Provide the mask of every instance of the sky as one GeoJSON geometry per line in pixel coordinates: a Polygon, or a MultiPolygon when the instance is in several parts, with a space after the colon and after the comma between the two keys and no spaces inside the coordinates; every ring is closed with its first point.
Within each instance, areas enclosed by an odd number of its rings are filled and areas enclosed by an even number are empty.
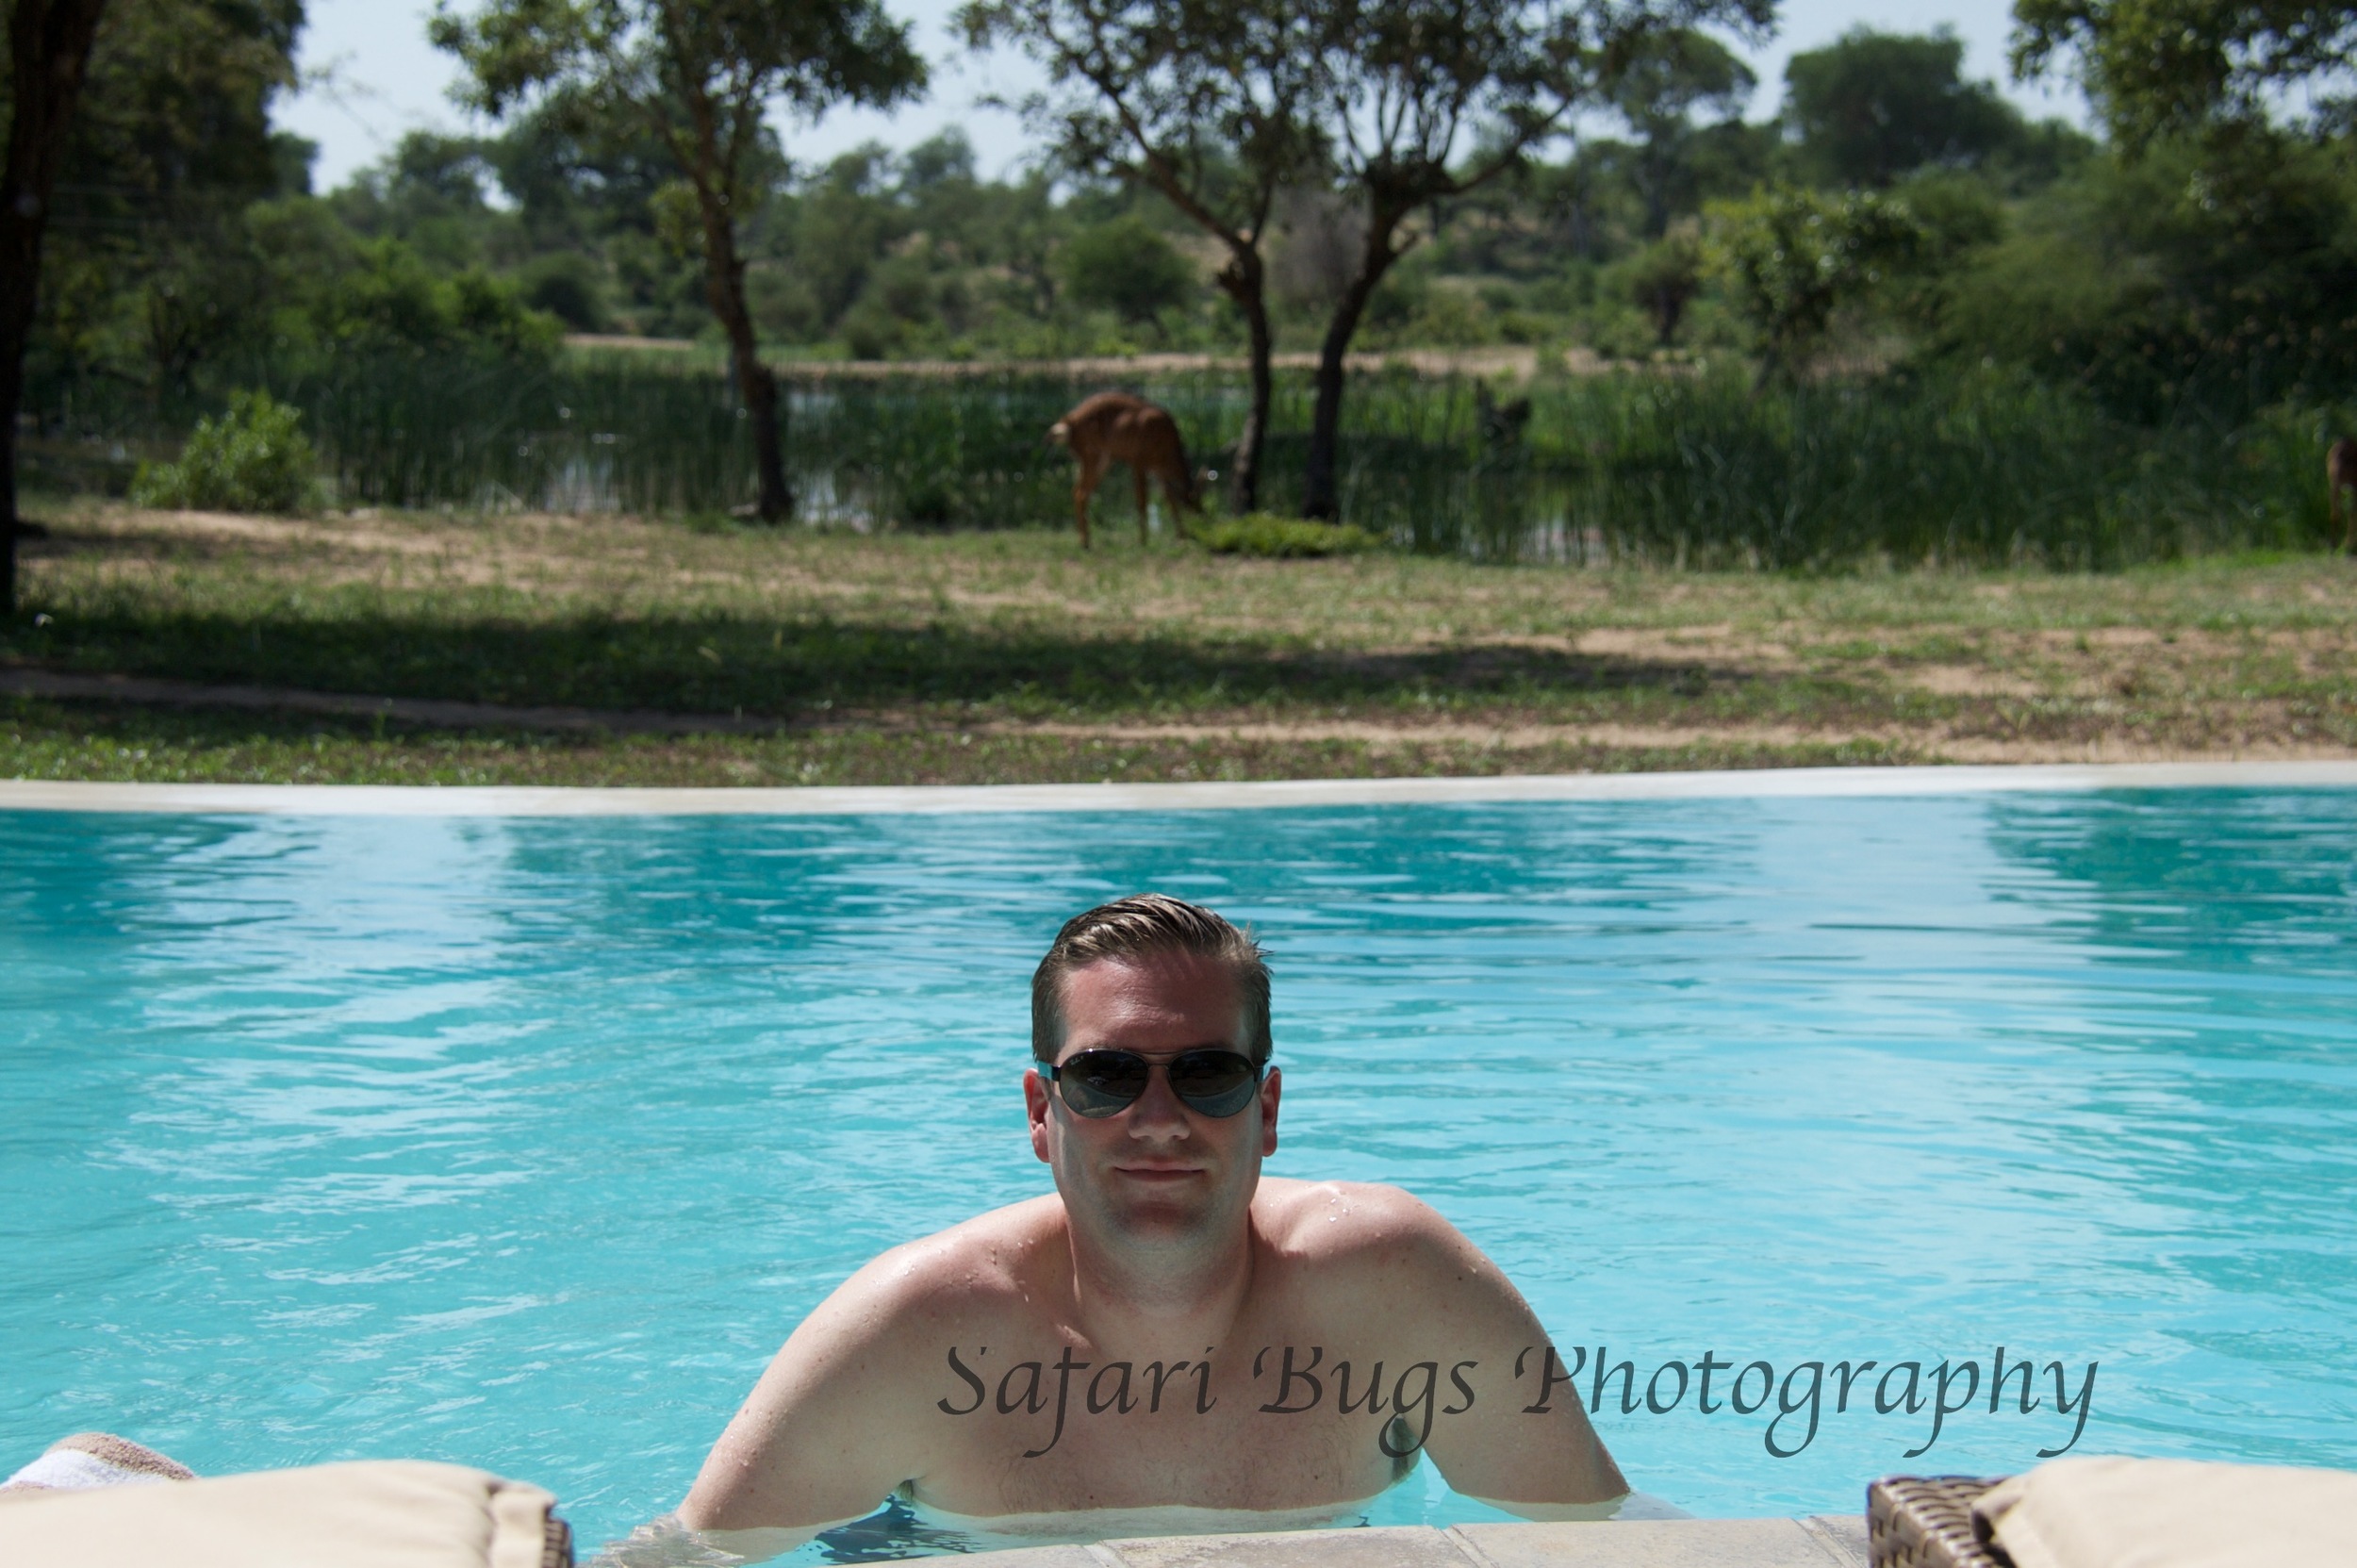
{"type": "MultiPolygon", "coordinates": [[[[453,133],[478,127],[449,98],[455,64],[424,39],[431,0],[309,0],[300,59],[305,86],[277,106],[276,124],[320,143],[314,189],[330,190],[387,153],[410,129],[431,128],[453,133]]],[[[978,103],[994,92],[1015,97],[1040,79],[1027,62],[1013,54],[969,57],[952,38],[948,23],[957,0],[884,0],[889,10],[914,25],[914,39],[934,65],[928,99],[889,114],[866,110],[840,110],[813,124],[787,122],[781,126],[789,157],[812,165],[868,140],[905,149],[954,124],[965,130],[984,174],[1000,175],[1023,163],[1032,149],[1014,115],[978,103]]],[[[1925,32],[1945,24],[1967,44],[1967,75],[1994,80],[2032,116],[2059,115],[2084,124],[2086,106],[2074,89],[2011,84],[2003,58],[2012,18],[2008,0],[1917,0],[1910,4],[1849,0],[1783,0],[1779,31],[1767,46],[1747,53],[1762,83],[1751,110],[1755,119],[1773,112],[1780,100],[1784,63],[1793,52],[1821,46],[1860,23],[1893,31],[1925,32]]]]}

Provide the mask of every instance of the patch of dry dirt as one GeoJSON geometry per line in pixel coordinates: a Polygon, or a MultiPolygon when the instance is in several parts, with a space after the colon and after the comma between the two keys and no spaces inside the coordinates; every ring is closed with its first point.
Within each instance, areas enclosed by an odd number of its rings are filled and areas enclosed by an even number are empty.
{"type": "Polygon", "coordinates": [[[1915,667],[1897,671],[1897,678],[1907,685],[1935,695],[1955,697],[1998,697],[2029,698],[2041,694],[2039,684],[2020,675],[1974,666],[1931,665],[1915,667]]]}
{"type": "Polygon", "coordinates": [[[1581,634],[1571,646],[1580,654],[1674,665],[1706,665],[1725,668],[1787,668],[1799,662],[1792,649],[1784,643],[1739,631],[1730,622],[1664,629],[1602,628],[1581,634]]]}
{"type": "Polygon", "coordinates": [[[1863,743],[1917,748],[1956,762],[1990,764],[2205,760],[2323,760],[2349,758],[2357,748],[2261,734],[2198,744],[2107,732],[2086,736],[1997,736],[1965,734],[1948,726],[1815,727],[1796,724],[1653,725],[1626,723],[1482,725],[1477,723],[1391,724],[1362,721],[1256,721],[1233,723],[1097,724],[995,722],[968,727],[977,734],[1053,736],[1134,743],[1222,741],[1280,743],[1352,742],[1380,749],[1434,745],[1511,751],[1537,751],[1574,747],[1621,751],[1672,751],[1702,744],[1791,749],[1863,743]]]}

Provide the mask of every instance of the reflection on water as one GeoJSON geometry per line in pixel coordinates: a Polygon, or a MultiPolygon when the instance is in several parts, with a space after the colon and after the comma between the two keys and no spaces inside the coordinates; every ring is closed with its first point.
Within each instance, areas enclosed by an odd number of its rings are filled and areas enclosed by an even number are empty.
{"type": "Polygon", "coordinates": [[[692,1568],[769,1560],[785,1554],[807,1564],[857,1563],[1172,1534],[1199,1534],[1363,1527],[1369,1523],[1364,1504],[1294,1510],[1262,1511],[1178,1507],[1092,1510],[977,1518],[943,1514],[912,1500],[903,1487],[869,1516],[826,1529],[804,1543],[805,1532],[779,1530],[696,1531],[668,1514],[604,1546],[593,1560],[593,1568],[692,1568]]]}
{"type": "Polygon", "coordinates": [[[933,1553],[971,1553],[1008,1543],[950,1526],[925,1522],[908,1502],[896,1494],[873,1516],[820,1533],[814,1544],[816,1554],[827,1562],[851,1563],[898,1560],[912,1555],[933,1553]]]}
{"type": "MultiPolygon", "coordinates": [[[[613,1539],[676,1505],[713,1440],[793,1324],[883,1246],[1043,1188],[1021,1131],[1029,970],[1062,918],[1111,893],[1160,886],[1255,922],[1275,949],[1286,1131],[1274,1173],[1399,1181],[1433,1202],[1503,1263],[1560,1342],[1636,1362],[1991,1358],[2102,1363],[2087,1449],[2357,1465],[2357,796],[2321,791],[1397,808],[990,818],[496,820],[0,817],[0,1466],[77,1428],[117,1428],[207,1472],[391,1455],[472,1462],[550,1485],[586,1543],[613,1539]]],[[[1765,1412],[1624,1410],[1608,1389],[1597,1427],[1639,1485],[1708,1515],[1854,1509],[1864,1478],[1898,1468],[2009,1471],[2055,1440],[2052,1414],[1959,1414],[1918,1461],[1929,1418],[1851,1405],[1790,1460],[1765,1451],[1765,1412]]],[[[1496,1517],[1424,1466],[1365,1510],[1374,1524],[1496,1517]]],[[[898,1550],[888,1512],[815,1554],[898,1550]]]]}
{"type": "MultiPolygon", "coordinates": [[[[790,1555],[802,1564],[856,1563],[1166,1535],[1255,1533],[1281,1530],[1367,1527],[1384,1509],[1378,1497],[1345,1506],[1275,1511],[1172,1507],[1081,1510],[981,1518],[946,1514],[911,1500],[904,1488],[865,1518],[820,1531],[805,1544],[791,1531],[695,1532],[668,1514],[607,1545],[593,1558],[592,1568],[722,1568],[790,1555]]],[[[1557,1507],[1547,1516],[1556,1520],[1652,1520],[1691,1517],[1686,1510],[1650,1494],[1637,1493],[1595,1505],[1557,1507]]],[[[1505,1522],[1516,1516],[1489,1509],[1489,1519],[1505,1522]]]]}

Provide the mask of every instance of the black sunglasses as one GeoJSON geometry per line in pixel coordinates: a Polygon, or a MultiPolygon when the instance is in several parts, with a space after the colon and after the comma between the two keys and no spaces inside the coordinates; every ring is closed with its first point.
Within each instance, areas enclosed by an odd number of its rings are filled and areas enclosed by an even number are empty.
{"type": "MultiPolygon", "coordinates": [[[[1067,1108],[1090,1119],[1113,1116],[1136,1102],[1147,1090],[1153,1065],[1145,1057],[1126,1049],[1091,1049],[1079,1052],[1061,1064],[1040,1064],[1037,1070],[1057,1086],[1067,1108]]],[[[1253,1099],[1266,1066],[1234,1050],[1207,1048],[1186,1050],[1169,1062],[1166,1068],[1172,1091],[1185,1106],[1208,1117],[1224,1118],[1238,1114],[1253,1099]]]]}

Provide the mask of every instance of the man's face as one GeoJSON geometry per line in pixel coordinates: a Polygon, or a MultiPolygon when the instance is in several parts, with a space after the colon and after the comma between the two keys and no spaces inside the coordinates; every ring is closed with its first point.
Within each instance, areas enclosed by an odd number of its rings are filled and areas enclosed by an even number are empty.
{"type": "MultiPolygon", "coordinates": [[[[1276,1150],[1279,1079],[1272,1068],[1252,1102],[1233,1116],[1210,1117],[1186,1106],[1171,1090],[1166,1071],[1155,1071],[1142,1098],[1109,1118],[1085,1118],[1065,1106],[1052,1085],[1034,1070],[1025,1077],[1034,1153],[1054,1169],[1059,1191],[1074,1216],[1132,1240],[1179,1242],[1240,1220],[1249,1207],[1262,1158],[1276,1150]]],[[[1184,955],[1139,963],[1102,961],[1068,974],[1063,987],[1064,1037],[1056,1058],[1059,1065],[1088,1049],[1127,1049],[1163,1065],[1183,1051],[1211,1047],[1249,1055],[1243,1005],[1234,978],[1224,966],[1184,955]]]]}

